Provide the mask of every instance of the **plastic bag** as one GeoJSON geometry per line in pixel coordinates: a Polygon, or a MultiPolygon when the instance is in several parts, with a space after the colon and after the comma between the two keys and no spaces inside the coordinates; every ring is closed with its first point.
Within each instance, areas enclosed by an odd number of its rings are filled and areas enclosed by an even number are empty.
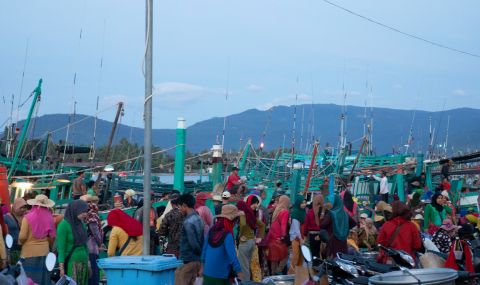
{"type": "Polygon", "coordinates": [[[65,275],[59,279],[55,285],[77,285],[77,283],[72,278],[65,275]]]}

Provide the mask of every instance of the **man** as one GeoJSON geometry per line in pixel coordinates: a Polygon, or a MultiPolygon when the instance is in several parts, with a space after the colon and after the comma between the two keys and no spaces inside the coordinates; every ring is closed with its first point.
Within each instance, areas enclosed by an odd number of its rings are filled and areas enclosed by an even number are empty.
{"type": "Polygon", "coordinates": [[[388,180],[386,176],[386,172],[384,171],[381,172],[381,176],[380,178],[375,175],[371,177],[380,182],[380,186],[379,193],[381,196],[383,201],[384,201],[387,203],[389,203],[389,191],[390,193],[389,187],[388,180]]]}
{"type": "Polygon", "coordinates": [[[213,195],[212,199],[214,204],[215,214],[216,215],[222,214],[221,213],[221,209],[223,205],[222,203],[223,201],[222,196],[218,195],[213,195]]]}
{"type": "Polygon", "coordinates": [[[236,167],[233,167],[230,175],[228,178],[226,187],[228,191],[235,185],[240,186],[243,182],[239,176],[238,174],[238,170],[240,170],[236,167]]]}
{"type": "Polygon", "coordinates": [[[184,217],[180,209],[178,204],[179,202],[178,198],[171,200],[172,210],[166,214],[161,224],[158,234],[161,236],[166,236],[167,238],[168,244],[166,249],[166,253],[170,254],[174,254],[178,259],[180,251],[180,241],[182,228],[184,217]]]}
{"type": "Polygon", "coordinates": [[[81,172],[78,172],[78,177],[74,180],[73,185],[72,198],[75,200],[79,199],[82,196],[87,194],[87,188],[85,183],[84,180],[85,173],[83,171],[79,171],[81,172]]]}
{"type": "Polygon", "coordinates": [[[193,285],[197,276],[201,269],[201,265],[200,261],[204,240],[204,225],[198,213],[194,210],[195,198],[190,194],[182,194],[178,200],[178,204],[182,213],[185,217],[181,231],[180,242],[180,258],[185,263],[175,271],[175,285],[193,285]]]}
{"type": "Polygon", "coordinates": [[[442,179],[445,179],[450,180],[449,173],[450,173],[450,169],[453,165],[453,160],[448,160],[448,162],[444,163],[442,166],[441,171],[442,179]]]}

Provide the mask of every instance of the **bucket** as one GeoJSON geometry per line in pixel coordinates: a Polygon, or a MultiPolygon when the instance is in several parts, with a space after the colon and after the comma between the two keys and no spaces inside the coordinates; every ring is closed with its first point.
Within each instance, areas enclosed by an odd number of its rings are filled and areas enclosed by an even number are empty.
{"type": "Polygon", "coordinates": [[[455,285],[455,281],[458,276],[458,272],[452,269],[439,268],[437,269],[419,269],[398,271],[387,273],[369,278],[369,284],[374,285],[411,285],[421,284],[434,285],[455,285]]]}
{"type": "Polygon", "coordinates": [[[184,264],[172,255],[164,255],[162,256],[119,256],[101,259],[97,261],[99,267],[104,270],[107,280],[107,284],[126,284],[131,285],[135,284],[150,285],[169,285],[174,284],[174,273],[177,267],[184,264]]]}

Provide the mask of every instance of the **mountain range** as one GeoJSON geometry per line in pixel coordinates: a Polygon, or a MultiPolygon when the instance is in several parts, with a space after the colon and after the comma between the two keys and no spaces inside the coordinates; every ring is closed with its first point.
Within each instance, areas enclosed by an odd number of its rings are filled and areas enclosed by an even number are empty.
{"type": "MultiPolygon", "coordinates": [[[[472,151],[480,147],[480,110],[468,108],[455,109],[439,112],[435,112],[378,108],[366,109],[362,107],[345,106],[347,142],[352,142],[354,148],[358,148],[365,129],[373,121],[373,146],[377,154],[391,153],[393,150],[402,151],[411,131],[413,140],[410,151],[427,151],[431,132],[435,147],[443,149],[444,143],[448,140],[447,149],[449,153],[461,151],[472,151]]],[[[252,109],[226,117],[225,142],[225,151],[236,150],[250,138],[256,147],[263,142],[267,151],[283,146],[290,148],[294,137],[297,151],[305,150],[307,143],[311,143],[313,138],[319,139],[322,146],[328,143],[333,146],[338,145],[340,130],[340,119],[343,107],[332,104],[313,104],[315,105],[277,106],[265,111],[252,109]]],[[[211,148],[217,141],[221,142],[224,122],[224,117],[216,117],[193,124],[187,128],[187,149],[194,153],[211,148]]],[[[49,114],[35,118],[32,137],[40,137],[48,131],[58,130],[53,133],[53,141],[65,140],[67,128],[60,129],[68,124],[70,114],[49,114]]],[[[70,129],[69,141],[79,145],[90,145],[93,140],[94,117],[77,114],[75,120],[80,122],[70,129]]],[[[125,138],[132,143],[143,144],[143,129],[119,124],[114,142],[118,142],[121,138],[125,138]]],[[[175,129],[153,129],[153,144],[162,148],[169,148],[175,145],[175,129]]],[[[97,123],[96,142],[98,146],[106,144],[113,124],[107,120],[98,119],[97,123]]]]}

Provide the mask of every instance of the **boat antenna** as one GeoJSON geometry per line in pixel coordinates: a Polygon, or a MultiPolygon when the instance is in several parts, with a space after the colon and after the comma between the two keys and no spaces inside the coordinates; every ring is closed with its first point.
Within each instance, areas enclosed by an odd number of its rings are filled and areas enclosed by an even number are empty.
{"type": "Polygon", "coordinates": [[[20,110],[23,105],[21,100],[23,89],[25,73],[27,63],[29,44],[29,39],[27,39],[25,53],[24,57],[24,61],[22,73],[20,88],[18,102],[16,120],[16,125],[18,125],[19,117],[20,110]]]}
{"type": "MultiPolygon", "coordinates": [[[[227,74],[226,82],[225,97],[225,101],[227,105],[229,93],[230,70],[230,60],[228,61],[227,74]]],[[[222,137],[222,150],[224,149],[225,141],[226,122],[227,120],[227,108],[225,108],[225,112],[223,124],[222,137]]]]}
{"type": "Polygon", "coordinates": [[[447,116],[447,121],[446,136],[444,144],[444,153],[445,157],[447,156],[448,152],[448,145],[449,131],[450,119],[450,115],[447,116]]]}
{"type": "Polygon", "coordinates": [[[300,153],[303,149],[303,143],[304,127],[304,122],[305,112],[305,108],[302,104],[302,121],[301,126],[300,141],[300,146],[299,144],[300,153]]]}

